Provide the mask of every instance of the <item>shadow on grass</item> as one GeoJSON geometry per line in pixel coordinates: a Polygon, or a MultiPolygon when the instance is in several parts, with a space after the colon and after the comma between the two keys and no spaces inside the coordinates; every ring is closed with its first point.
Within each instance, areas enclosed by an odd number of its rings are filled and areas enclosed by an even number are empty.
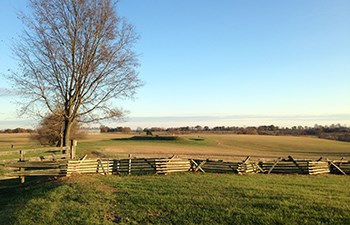
{"type": "Polygon", "coordinates": [[[26,182],[21,185],[19,179],[0,180],[0,224],[18,224],[18,217],[26,206],[28,202],[40,196],[44,196],[51,191],[61,185],[61,181],[53,181],[53,178],[43,177],[26,177],[26,182]]]}
{"type": "Polygon", "coordinates": [[[204,141],[205,139],[201,137],[196,137],[198,138],[189,138],[189,140],[196,141],[204,141]]]}
{"type": "Polygon", "coordinates": [[[19,178],[8,179],[4,180],[0,180],[0,195],[4,194],[2,193],[12,192],[16,190],[25,189],[31,187],[29,186],[34,186],[40,184],[50,182],[54,180],[57,180],[52,177],[45,177],[39,176],[41,177],[28,177],[24,178],[26,179],[25,183],[21,184],[19,178]]]}
{"type": "Polygon", "coordinates": [[[182,139],[176,136],[132,136],[134,137],[126,138],[115,138],[111,140],[120,141],[177,141],[182,139]]]}

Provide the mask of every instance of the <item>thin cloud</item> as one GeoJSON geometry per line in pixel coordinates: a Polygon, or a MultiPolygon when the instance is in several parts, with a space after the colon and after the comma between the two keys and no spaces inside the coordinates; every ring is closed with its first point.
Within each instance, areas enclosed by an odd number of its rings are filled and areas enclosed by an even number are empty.
{"type": "Polygon", "coordinates": [[[350,114],[333,114],[329,115],[238,115],[216,116],[192,116],[154,117],[129,117],[126,122],[119,124],[114,124],[117,126],[129,126],[134,128],[139,126],[142,127],[161,127],[165,128],[169,127],[192,126],[198,125],[211,127],[218,126],[250,126],[271,125],[271,124],[283,127],[289,127],[301,125],[304,126],[314,126],[315,124],[324,125],[338,124],[345,125],[350,125],[350,114]]]}
{"type": "Polygon", "coordinates": [[[8,88],[0,87],[0,97],[9,97],[18,95],[18,91],[17,90],[8,88]]]}

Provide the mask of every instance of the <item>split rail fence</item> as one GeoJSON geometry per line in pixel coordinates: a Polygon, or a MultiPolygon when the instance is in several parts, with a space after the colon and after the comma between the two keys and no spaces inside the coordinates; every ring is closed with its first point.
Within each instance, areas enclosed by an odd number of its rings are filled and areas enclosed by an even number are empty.
{"type": "MultiPolygon", "coordinates": [[[[328,160],[324,161],[318,160],[319,161],[303,160],[297,160],[290,156],[286,159],[279,158],[273,161],[266,161],[260,162],[261,168],[269,174],[271,173],[288,174],[308,174],[312,175],[319,174],[323,174],[330,173],[330,169],[332,164],[332,162],[328,160]]],[[[339,167],[337,170],[341,170],[339,167]]]]}
{"type": "Polygon", "coordinates": [[[67,156],[67,149],[63,150],[61,155],[57,154],[55,157],[38,160],[39,156],[35,161],[26,159],[25,152],[21,151],[19,162],[8,162],[4,164],[5,172],[0,179],[20,178],[21,182],[25,182],[25,177],[32,176],[70,176],[73,174],[94,174],[96,173],[104,175],[128,175],[133,174],[137,175],[148,174],[166,174],[180,172],[222,173],[242,174],[259,173],[274,174],[307,174],[311,175],[332,173],[333,174],[341,174],[346,175],[350,174],[350,162],[343,159],[339,161],[322,160],[322,159],[316,161],[308,160],[299,160],[289,156],[287,159],[279,158],[275,160],[254,162],[248,157],[241,161],[231,162],[220,160],[186,159],[175,156],[168,158],[140,158],[129,156],[128,158],[120,159],[89,159],[85,156],[80,159],[72,159],[71,155],[67,156]]]}

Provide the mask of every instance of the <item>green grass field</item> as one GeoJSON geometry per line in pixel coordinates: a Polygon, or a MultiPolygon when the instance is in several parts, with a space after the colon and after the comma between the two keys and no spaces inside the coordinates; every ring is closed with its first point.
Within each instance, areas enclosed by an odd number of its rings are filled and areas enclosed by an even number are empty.
{"type": "Polygon", "coordinates": [[[350,224],[350,178],[343,176],[330,175],[324,176],[305,176],[251,175],[247,176],[233,175],[199,174],[174,174],[166,176],[155,175],[151,176],[77,176],[67,179],[38,184],[2,193],[0,200],[0,224],[93,224],[227,224],[350,224]]]}

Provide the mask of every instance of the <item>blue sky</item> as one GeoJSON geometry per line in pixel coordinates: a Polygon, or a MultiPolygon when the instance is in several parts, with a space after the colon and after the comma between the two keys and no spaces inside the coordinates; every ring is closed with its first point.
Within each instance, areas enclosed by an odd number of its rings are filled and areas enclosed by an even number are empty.
{"type": "MultiPolygon", "coordinates": [[[[346,0],[274,0],[219,0],[122,0],[119,5],[119,12],[135,25],[140,37],[135,49],[140,56],[139,75],[146,85],[139,89],[134,100],[118,100],[121,106],[130,111],[128,122],[116,125],[129,126],[161,126],[208,125],[245,126],[267,124],[286,126],[340,123],[350,125],[350,1],[346,0]]],[[[10,54],[9,48],[12,38],[16,39],[22,25],[16,18],[16,9],[26,10],[24,0],[1,0],[0,5],[0,73],[6,73],[7,69],[15,69],[15,63],[10,54]]],[[[0,104],[4,106],[0,112],[0,120],[7,120],[6,127],[11,121],[16,120],[15,105],[8,103],[11,96],[0,97],[0,104]]],[[[0,88],[7,87],[2,78],[0,88]]]]}

